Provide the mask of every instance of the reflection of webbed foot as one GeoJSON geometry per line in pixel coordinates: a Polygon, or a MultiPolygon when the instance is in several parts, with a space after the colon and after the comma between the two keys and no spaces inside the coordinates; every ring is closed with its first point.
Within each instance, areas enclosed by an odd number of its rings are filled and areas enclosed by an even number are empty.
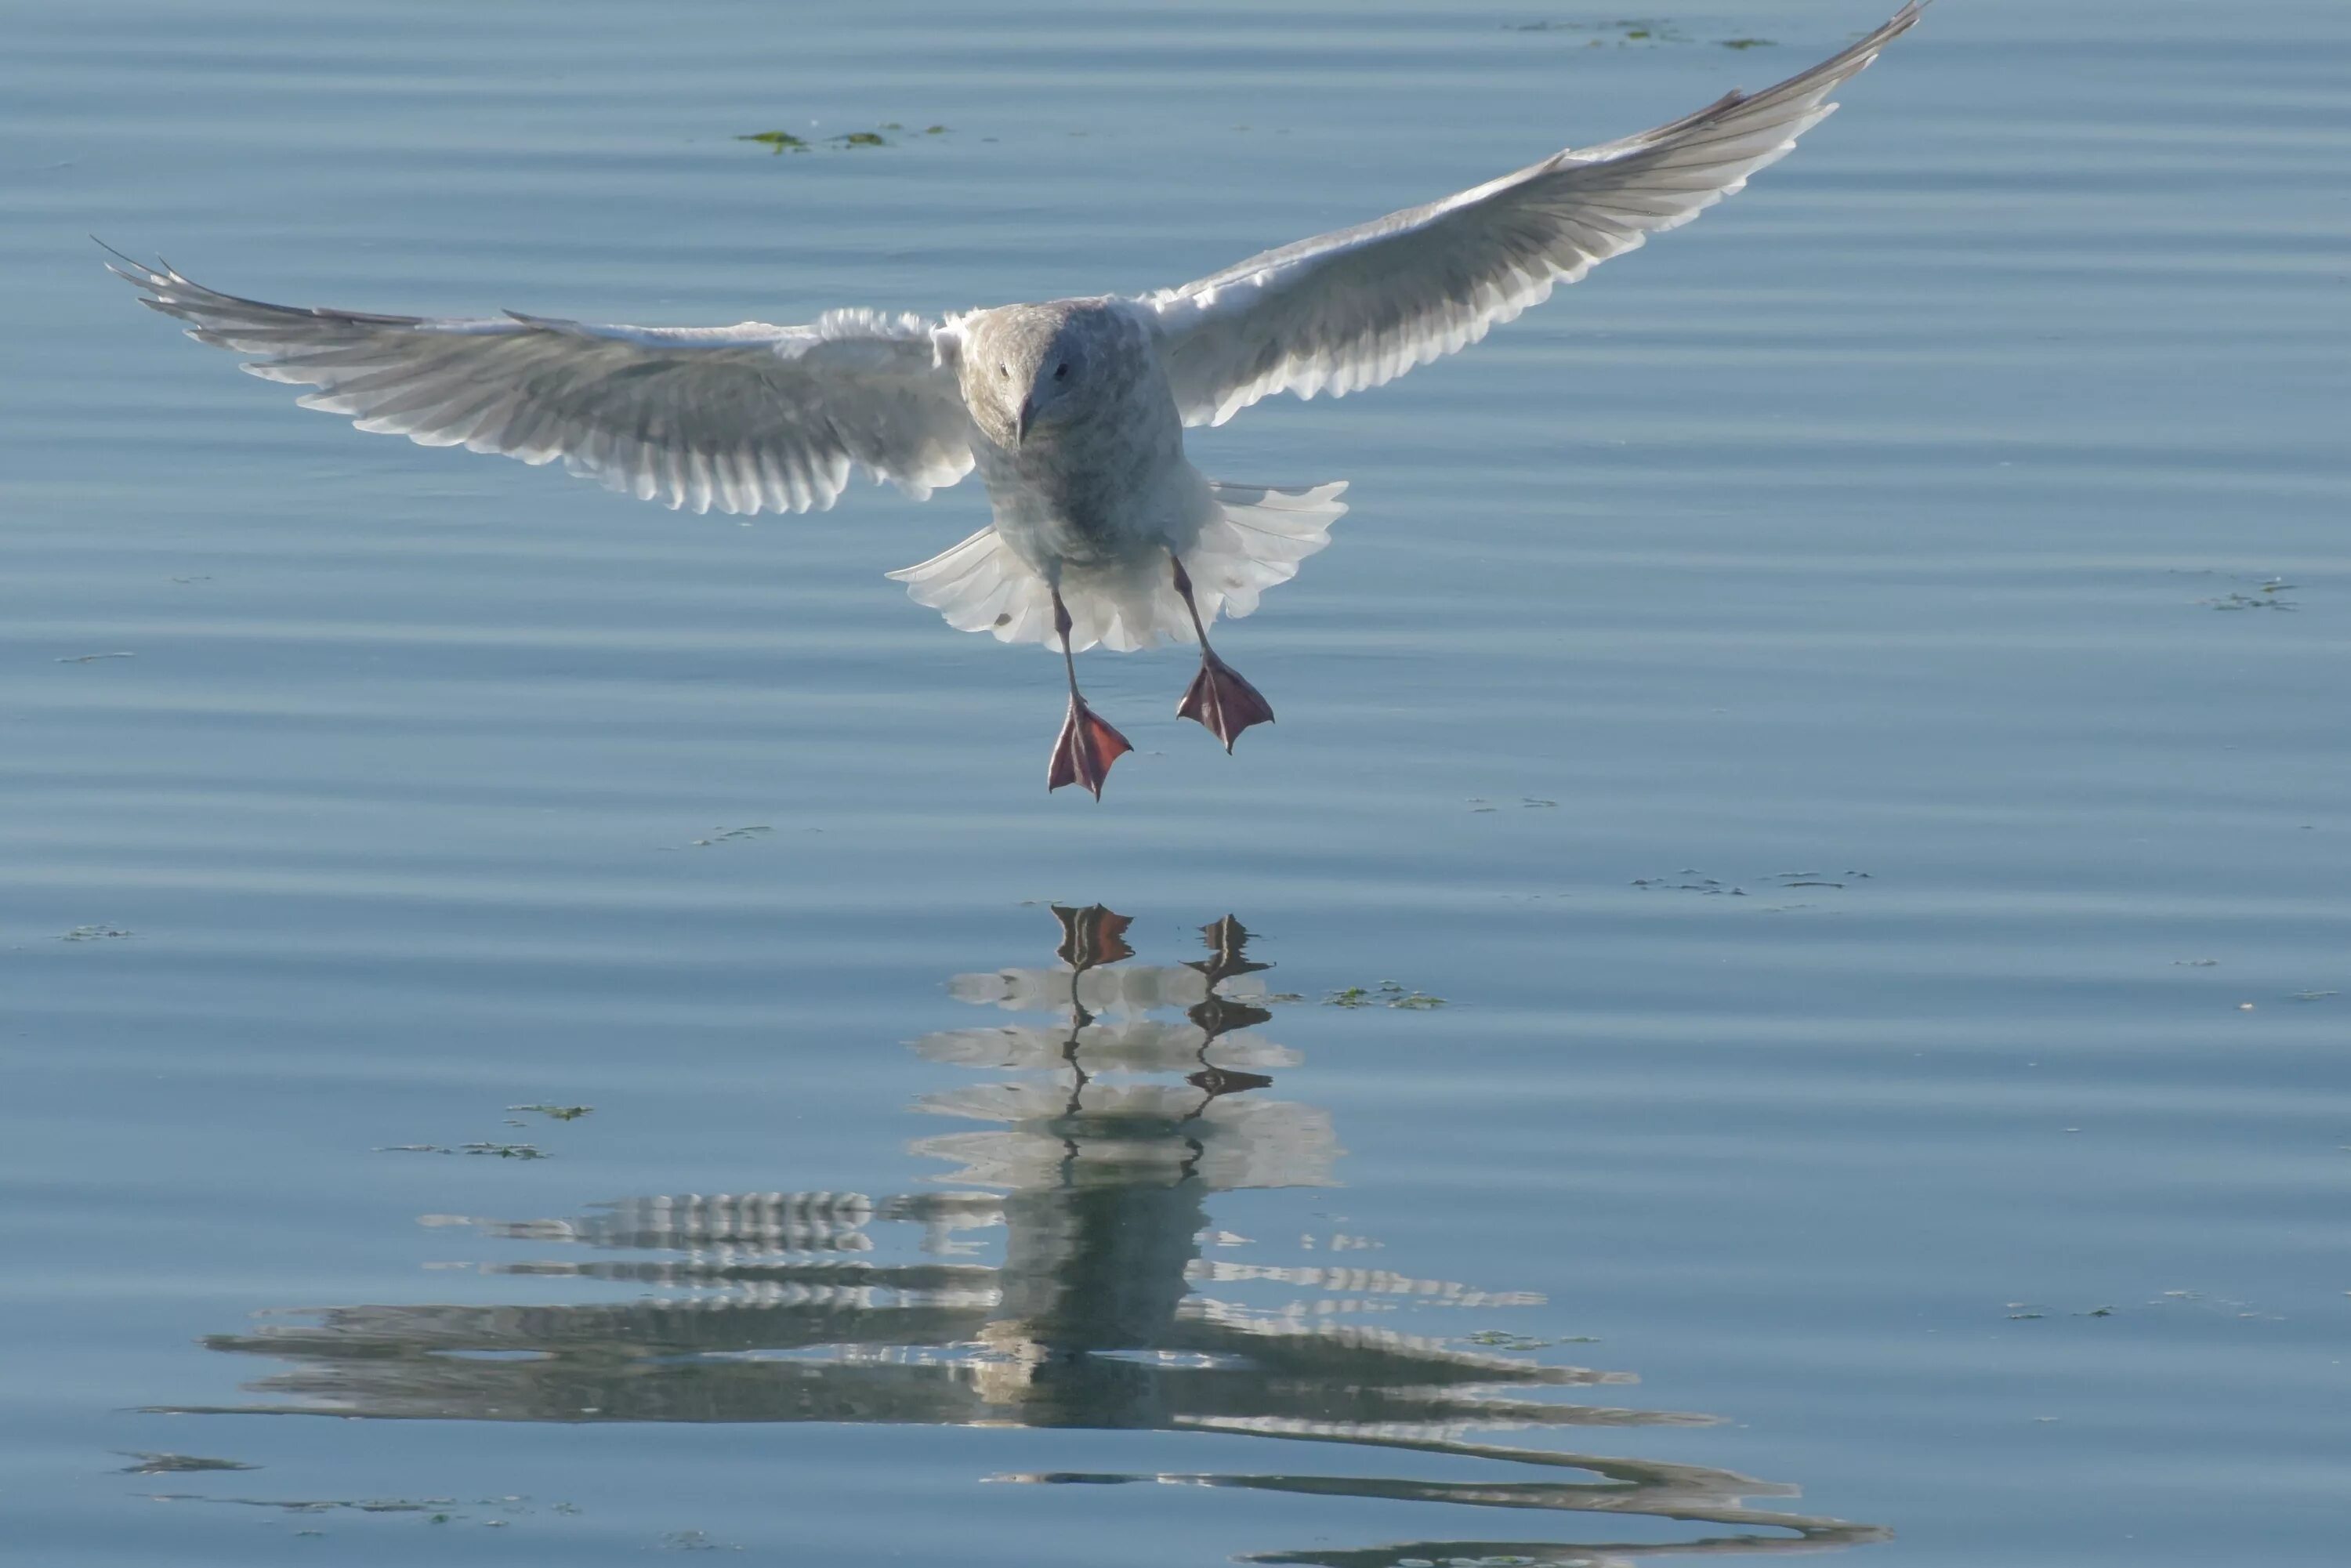
{"type": "Polygon", "coordinates": [[[1273,1081],[1270,1076],[1235,1070],[1220,1068],[1211,1065],[1187,1077],[1186,1082],[1206,1092],[1211,1100],[1227,1094],[1271,1086],[1273,1081]]]}
{"type": "Polygon", "coordinates": [[[1087,789],[1099,800],[1111,765],[1133,747],[1116,729],[1099,717],[1073,691],[1070,708],[1053,752],[1049,770],[1049,791],[1074,782],[1087,789]]]}
{"type": "Polygon", "coordinates": [[[1102,964],[1116,963],[1134,956],[1135,952],[1123,939],[1123,933],[1131,924],[1131,918],[1116,914],[1100,904],[1083,908],[1053,905],[1051,911],[1062,927],[1063,939],[1056,955],[1072,968],[1081,970],[1102,964]]]}
{"type": "Polygon", "coordinates": [[[1186,1018],[1212,1040],[1232,1030],[1260,1026],[1270,1021],[1273,1015],[1266,1009],[1213,994],[1186,1010],[1186,1018]]]}
{"type": "Polygon", "coordinates": [[[1233,915],[1228,915],[1201,928],[1202,934],[1214,956],[1211,960],[1191,962],[1186,966],[1202,973],[1207,979],[1212,989],[1228,977],[1268,969],[1272,966],[1247,959],[1244,949],[1249,934],[1233,915]]]}
{"type": "Polygon", "coordinates": [[[1195,719],[1214,733],[1230,752],[1238,736],[1253,725],[1273,721],[1274,716],[1269,703],[1251,685],[1212,652],[1203,651],[1201,668],[1177,707],[1178,716],[1195,719]]]}

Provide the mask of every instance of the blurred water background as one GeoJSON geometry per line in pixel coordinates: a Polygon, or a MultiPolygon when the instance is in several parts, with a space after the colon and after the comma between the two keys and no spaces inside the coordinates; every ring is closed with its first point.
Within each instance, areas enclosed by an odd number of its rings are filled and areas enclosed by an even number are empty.
{"type": "Polygon", "coordinates": [[[840,303],[925,310],[1171,283],[1789,75],[1882,18],[1865,0],[1766,0],[1632,18],[1594,5],[7,5],[0,156],[9,374],[1,377],[0,1132],[2,1556],[73,1564],[636,1563],[664,1550],[835,1563],[1586,1563],[1821,1549],[1895,1564],[2335,1563],[2345,1536],[2351,1138],[2346,392],[2351,390],[2351,10],[2327,0],[2208,5],[1945,0],[1755,187],[1454,360],[1343,403],[1267,403],[1194,445],[1219,476],[1354,486],[1333,547],[1217,641],[1281,713],[1230,758],[1174,716],[1185,654],[1089,659],[1089,695],[1138,744],[1101,804],[1042,789],[1061,676],[1050,657],[951,632],[881,577],[979,526],[980,495],[860,489],[815,519],[675,517],[545,471],[358,435],[178,339],[99,270],[90,232],[222,287],[298,303],[681,323],[804,319],[840,303]]]}

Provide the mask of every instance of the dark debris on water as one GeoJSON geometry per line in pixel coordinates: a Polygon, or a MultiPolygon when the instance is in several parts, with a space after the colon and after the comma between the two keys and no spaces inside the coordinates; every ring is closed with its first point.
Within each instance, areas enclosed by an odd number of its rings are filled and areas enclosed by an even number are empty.
{"type": "Polygon", "coordinates": [[[121,1469],[121,1473],[141,1475],[219,1471],[245,1471],[258,1469],[256,1465],[235,1460],[167,1452],[126,1451],[117,1453],[136,1462],[121,1469]]]}
{"type": "MultiPolygon", "coordinates": [[[[1629,885],[1646,891],[1683,891],[1712,895],[1748,896],[1747,886],[1700,874],[1695,868],[1685,868],[1674,874],[1634,879],[1629,885]]],[[[1834,873],[1813,871],[1775,873],[1754,881],[1759,889],[1766,892],[1792,889],[1846,889],[1855,883],[1875,880],[1869,872],[1849,869],[1834,873]]]]}
{"type": "Polygon", "coordinates": [[[1415,989],[1408,989],[1394,980],[1382,980],[1373,987],[1353,986],[1331,993],[1323,998],[1325,1005],[1350,1009],[1379,1007],[1406,1010],[1430,1010],[1449,1005],[1447,999],[1415,989]]]}
{"type": "Polygon", "coordinates": [[[548,1103],[528,1103],[509,1105],[506,1108],[508,1112],[535,1113],[559,1122],[573,1122],[592,1113],[595,1107],[585,1104],[562,1104],[548,1103]]]}
{"type": "Polygon", "coordinates": [[[529,1161],[550,1157],[545,1151],[531,1144],[516,1143],[475,1142],[455,1146],[428,1144],[415,1144],[378,1146],[375,1152],[396,1152],[448,1155],[488,1155],[500,1158],[529,1161]]]}
{"type": "Polygon", "coordinates": [[[872,131],[860,131],[811,139],[780,129],[737,135],[733,140],[764,145],[774,154],[807,152],[820,149],[841,151],[896,146],[886,132],[931,137],[945,135],[950,129],[945,124],[931,124],[919,132],[907,132],[902,122],[891,121],[872,131]]]}

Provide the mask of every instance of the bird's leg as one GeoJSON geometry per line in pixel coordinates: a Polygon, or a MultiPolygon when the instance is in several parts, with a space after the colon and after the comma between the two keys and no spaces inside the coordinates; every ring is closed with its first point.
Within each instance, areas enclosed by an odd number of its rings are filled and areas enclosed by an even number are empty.
{"type": "Polygon", "coordinates": [[[1073,782],[1088,789],[1099,800],[1107,773],[1116,758],[1132,749],[1129,741],[1094,713],[1081,697],[1076,679],[1070,635],[1072,622],[1056,583],[1050,585],[1056,632],[1062,643],[1070,692],[1070,707],[1052,754],[1049,770],[1049,792],[1073,782]]]}
{"type": "Polygon", "coordinates": [[[1250,684],[1219,658],[1211,648],[1195,601],[1192,583],[1180,559],[1171,553],[1176,587],[1184,599],[1201,649],[1201,668],[1177,707],[1178,716],[1197,720],[1222,741],[1229,754],[1239,735],[1254,724],[1274,721],[1274,715],[1269,703],[1250,684]]]}

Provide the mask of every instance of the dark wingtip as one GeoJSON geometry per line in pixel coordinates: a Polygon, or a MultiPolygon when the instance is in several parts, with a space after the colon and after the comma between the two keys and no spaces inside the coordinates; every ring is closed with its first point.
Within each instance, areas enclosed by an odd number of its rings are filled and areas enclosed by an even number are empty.
{"type": "MultiPolygon", "coordinates": [[[[162,274],[157,267],[150,267],[91,235],[87,237],[114,260],[104,264],[108,271],[135,284],[145,286],[162,274]]],[[[168,264],[164,264],[164,270],[168,271],[168,264]]]]}

